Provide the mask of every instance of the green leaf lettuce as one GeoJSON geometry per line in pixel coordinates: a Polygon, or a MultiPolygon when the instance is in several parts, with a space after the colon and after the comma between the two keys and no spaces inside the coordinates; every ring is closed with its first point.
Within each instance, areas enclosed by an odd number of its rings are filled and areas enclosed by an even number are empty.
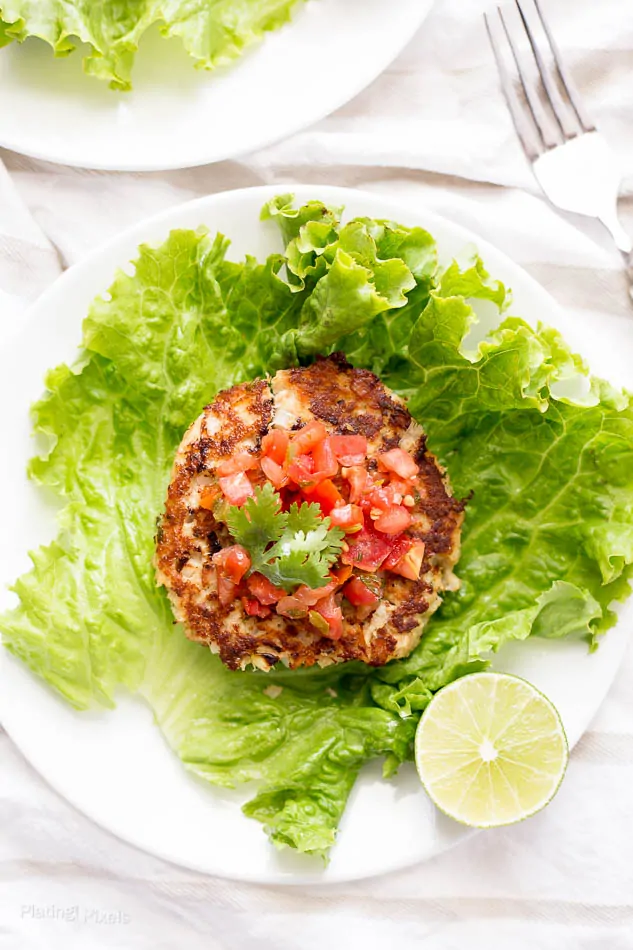
{"type": "Polygon", "coordinates": [[[31,36],[45,40],[52,48],[56,56],[66,56],[73,52],[78,41],[89,44],[90,50],[83,63],[86,74],[107,81],[113,89],[130,90],[134,56],[142,36],[152,24],[158,23],[161,34],[166,37],[178,36],[198,67],[211,69],[230,63],[268,31],[274,30],[289,20],[293,8],[299,0],[234,0],[230,4],[220,0],[206,0],[205,4],[184,0],[120,0],[116,2],[96,2],[89,0],[1,0],[0,5],[0,48],[14,40],[21,42],[31,36]]]}

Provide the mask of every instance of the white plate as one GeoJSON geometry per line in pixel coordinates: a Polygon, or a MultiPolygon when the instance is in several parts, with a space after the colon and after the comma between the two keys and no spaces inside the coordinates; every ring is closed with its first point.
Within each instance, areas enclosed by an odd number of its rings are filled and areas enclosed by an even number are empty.
{"type": "Polygon", "coordinates": [[[188,167],[218,161],[256,150],[314,123],[347,102],[373,81],[404,48],[428,13],[433,0],[312,0],[296,9],[290,23],[271,34],[230,67],[213,73],[197,70],[178,39],[163,40],[154,26],[142,39],[132,78],[132,93],[113,92],[102,81],[83,75],[81,47],[66,59],[54,59],[50,46],[32,38],[21,46],[14,42],[0,52],[0,145],[40,159],[91,168],[141,171],[188,167]]]}
{"type": "MultiPolygon", "coordinates": [[[[367,767],[351,796],[329,866],[291,853],[278,853],[268,842],[259,823],[244,817],[237,806],[249,796],[243,789],[235,793],[220,792],[187,774],[166,746],[147,708],[136,698],[123,697],[116,711],[75,712],[0,648],[0,718],[17,745],[54,788],[102,826],[143,849],[186,866],[222,876],[261,882],[332,882],[359,878],[406,866],[436,854],[466,837],[470,832],[435,811],[417,781],[412,766],[405,767],[393,782],[382,781],[378,765],[367,767]]],[[[266,187],[211,196],[174,208],[124,233],[63,275],[32,309],[26,328],[0,352],[0,405],[8,407],[0,435],[2,466],[3,529],[0,535],[0,583],[9,582],[29,566],[26,551],[53,536],[52,516],[37,490],[24,477],[25,464],[33,449],[28,412],[30,403],[41,394],[45,369],[75,356],[82,320],[92,299],[108,287],[116,268],[133,258],[140,241],[162,242],[172,227],[194,228],[203,223],[232,237],[232,256],[239,259],[246,251],[261,257],[280,247],[275,227],[258,221],[262,202],[284,189],[266,187]]],[[[629,602],[617,627],[608,634],[597,653],[590,656],[584,643],[541,641],[523,643],[502,653],[500,666],[525,676],[550,696],[560,710],[571,744],[577,741],[600,705],[620,663],[626,642],[626,627],[633,617],[633,603],[629,602]]],[[[300,186],[293,189],[299,201],[317,197],[335,204],[346,204],[347,214],[386,217],[427,227],[437,238],[442,259],[449,259],[475,240],[492,274],[514,287],[515,312],[555,324],[586,353],[591,353],[592,339],[579,340],[548,294],[498,250],[437,216],[364,193],[318,186],[300,186]]],[[[3,592],[0,606],[7,606],[13,596],[3,592]]]]}

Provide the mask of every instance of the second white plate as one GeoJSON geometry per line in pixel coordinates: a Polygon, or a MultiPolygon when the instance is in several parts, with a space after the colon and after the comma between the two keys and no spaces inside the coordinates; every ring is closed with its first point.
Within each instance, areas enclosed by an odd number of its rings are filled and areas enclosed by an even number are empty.
{"type": "Polygon", "coordinates": [[[212,73],[197,70],[177,39],[163,40],[155,27],[142,39],[133,74],[133,92],[119,93],[83,73],[81,48],[65,59],[56,59],[46,43],[32,39],[0,49],[0,145],[36,158],[89,168],[144,171],[187,167],[219,161],[264,147],[317,121],[349,101],[382,72],[411,39],[432,6],[432,0],[311,0],[297,7],[290,23],[265,37],[263,42],[229,67],[212,73]]]}

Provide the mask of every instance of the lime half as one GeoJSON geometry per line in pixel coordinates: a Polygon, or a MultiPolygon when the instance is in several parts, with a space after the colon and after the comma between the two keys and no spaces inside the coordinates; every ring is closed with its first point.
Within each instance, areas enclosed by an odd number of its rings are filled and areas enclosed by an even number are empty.
{"type": "Polygon", "coordinates": [[[526,680],[494,671],[469,675],[455,681],[436,694],[422,716],[415,738],[416,765],[423,785],[436,806],[451,817],[467,825],[484,828],[510,824],[534,814],[552,799],[562,780],[568,760],[568,746],[560,716],[550,701],[526,680]]]}

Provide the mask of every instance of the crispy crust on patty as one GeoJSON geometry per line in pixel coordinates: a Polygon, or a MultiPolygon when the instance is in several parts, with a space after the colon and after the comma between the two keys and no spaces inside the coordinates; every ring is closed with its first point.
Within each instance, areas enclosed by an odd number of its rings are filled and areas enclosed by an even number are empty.
{"type": "Polygon", "coordinates": [[[176,619],[183,623],[187,636],[208,645],[231,670],[252,665],[266,671],[281,662],[291,668],[336,663],[355,659],[377,666],[407,654],[417,645],[425,623],[440,603],[440,591],[458,586],[452,569],[458,558],[464,504],[452,497],[445,474],[427,448],[424,432],[412,419],[403,401],[388,390],[370,371],[352,368],[340,353],[306,367],[281,371],[271,379],[242,384],[220,393],[187,430],[176,455],[163,518],[157,536],[156,568],[158,581],[167,588],[176,619]],[[400,446],[411,453],[420,467],[419,500],[411,511],[413,520],[409,533],[425,542],[425,555],[420,577],[416,582],[386,572],[383,597],[376,611],[364,622],[356,620],[354,610],[343,601],[343,634],[338,641],[323,636],[306,620],[295,620],[275,614],[265,619],[247,616],[239,599],[226,608],[219,604],[213,553],[232,542],[225,527],[200,505],[201,490],[216,483],[215,467],[238,450],[258,452],[262,437],[273,424],[295,430],[314,418],[323,420],[331,434],[364,434],[368,441],[368,468],[376,454],[400,446]]]}

